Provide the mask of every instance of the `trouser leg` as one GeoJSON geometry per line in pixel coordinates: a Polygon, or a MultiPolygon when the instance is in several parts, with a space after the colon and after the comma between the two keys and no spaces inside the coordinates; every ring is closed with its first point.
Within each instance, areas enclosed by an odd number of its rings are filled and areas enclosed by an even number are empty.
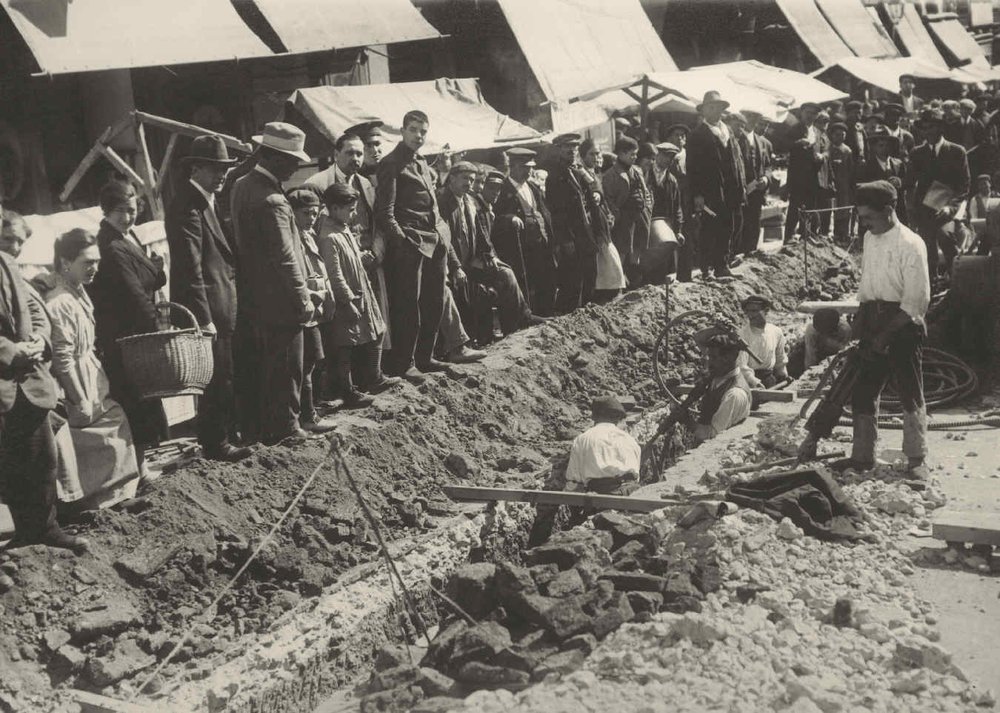
{"type": "Polygon", "coordinates": [[[747,204],[744,209],[740,251],[744,254],[748,254],[755,251],[758,247],[760,235],[760,221],[763,203],[762,202],[763,198],[755,195],[749,198],[747,204]]]}
{"type": "Polygon", "coordinates": [[[570,313],[581,305],[582,276],[579,252],[575,252],[571,255],[562,255],[559,262],[558,275],[558,291],[556,299],[556,310],[561,314],[570,313]]]}
{"type": "Polygon", "coordinates": [[[744,215],[745,206],[736,206],[732,212],[732,225],[730,234],[726,249],[727,266],[737,254],[742,252],[741,246],[743,237],[744,215]]]}
{"type": "Polygon", "coordinates": [[[0,417],[0,484],[3,488],[3,498],[10,510],[18,538],[28,542],[37,542],[49,531],[56,528],[56,479],[58,458],[55,439],[49,419],[49,411],[33,405],[23,393],[19,391],[12,409],[0,417]]]}
{"type": "Polygon", "coordinates": [[[419,304],[419,330],[414,355],[414,360],[418,368],[429,363],[433,356],[438,332],[442,319],[445,303],[447,260],[447,250],[443,244],[438,244],[431,258],[426,258],[422,267],[420,277],[419,304]]]}
{"type": "Polygon", "coordinates": [[[720,270],[728,269],[728,253],[734,227],[733,214],[729,209],[721,208],[715,217],[703,215],[701,240],[702,254],[702,273],[707,274],[707,269],[720,270]]]}
{"type": "Polygon", "coordinates": [[[352,363],[355,352],[355,347],[351,346],[340,346],[336,348],[335,361],[335,367],[337,374],[338,383],[341,390],[340,396],[345,399],[350,398],[355,391],[353,376],[352,363]]]}
{"type": "Polygon", "coordinates": [[[890,374],[896,387],[903,412],[903,451],[909,459],[923,459],[927,452],[926,439],[927,425],[926,408],[924,398],[922,374],[922,356],[923,334],[921,329],[915,325],[904,326],[890,344],[887,356],[890,374]]]}
{"type": "Polygon", "coordinates": [[[421,253],[406,240],[393,243],[387,255],[387,265],[390,271],[389,280],[390,299],[389,304],[390,320],[393,337],[393,372],[402,373],[413,366],[423,311],[421,307],[422,297],[421,290],[424,259],[421,253]]]}
{"type": "Polygon", "coordinates": [[[240,317],[233,338],[233,351],[234,385],[237,421],[241,436],[245,443],[257,442],[261,438],[260,381],[261,365],[255,332],[247,320],[240,317]]]}
{"type": "Polygon", "coordinates": [[[554,313],[558,279],[558,273],[550,247],[545,246],[534,248],[524,254],[527,287],[531,295],[531,305],[533,313],[544,316],[550,316],[554,313]]]}
{"type": "Polygon", "coordinates": [[[199,400],[197,426],[198,440],[203,449],[208,451],[221,449],[228,442],[230,430],[234,416],[233,363],[233,334],[218,333],[212,345],[213,355],[213,371],[212,378],[199,400]]]}
{"type": "Polygon", "coordinates": [[[265,440],[274,440],[284,438],[298,429],[301,404],[301,393],[303,377],[303,330],[301,326],[270,325],[259,328],[259,346],[261,357],[261,391],[262,429],[265,440]]]}
{"type": "Polygon", "coordinates": [[[864,361],[860,366],[851,397],[853,429],[852,459],[859,462],[870,463],[874,462],[878,435],[877,422],[879,399],[888,377],[888,361],[885,355],[872,355],[870,359],[864,361]]]}
{"type": "MultiPolygon", "coordinates": [[[[531,312],[517,282],[514,272],[508,266],[500,265],[495,272],[486,276],[486,282],[495,292],[499,318],[503,334],[508,334],[516,330],[525,323],[531,312]]],[[[492,315],[490,315],[490,328],[492,332],[492,315]]]]}
{"type": "Polygon", "coordinates": [[[312,422],[317,419],[314,400],[318,389],[314,389],[314,372],[318,377],[317,366],[321,364],[325,356],[323,350],[319,326],[314,326],[303,329],[303,369],[301,393],[301,421],[312,422]]]}
{"type": "Polygon", "coordinates": [[[444,294],[442,314],[438,330],[437,347],[438,353],[444,355],[468,343],[470,338],[464,327],[458,307],[451,289],[446,286],[444,294]]]}

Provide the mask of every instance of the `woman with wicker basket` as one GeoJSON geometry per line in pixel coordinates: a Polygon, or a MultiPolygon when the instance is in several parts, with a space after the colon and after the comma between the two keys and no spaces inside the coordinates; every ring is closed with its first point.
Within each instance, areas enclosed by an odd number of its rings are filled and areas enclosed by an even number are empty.
{"type": "Polygon", "coordinates": [[[156,292],[166,284],[163,259],[143,246],[132,229],[137,215],[136,194],[131,185],[112,181],[101,190],[99,200],[104,215],[97,238],[102,266],[87,290],[93,302],[96,325],[96,341],[102,364],[109,380],[111,397],[123,407],[132,429],[138,463],[142,470],[144,449],[166,438],[167,424],[161,401],[157,399],[144,400],[126,370],[117,340],[122,337],[158,332],[156,292]]]}
{"type": "Polygon", "coordinates": [[[110,397],[108,380],[95,351],[95,327],[94,308],[84,286],[92,283],[100,262],[100,253],[95,236],[83,229],[75,229],[59,237],[55,245],[55,288],[45,295],[52,326],[52,372],[63,391],[62,403],[68,417],[77,467],[62,474],[59,482],[61,502],[74,502],[79,507],[104,508],[135,496],[139,474],[130,426],[120,405],[110,397]]]}

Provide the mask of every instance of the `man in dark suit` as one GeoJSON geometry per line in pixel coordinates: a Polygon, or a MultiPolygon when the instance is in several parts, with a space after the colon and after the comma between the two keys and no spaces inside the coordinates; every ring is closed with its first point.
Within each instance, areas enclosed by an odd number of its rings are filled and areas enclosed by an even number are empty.
{"type": "Polygon", "coordinates": [[[64,533],[56,522],[56,488],[57,456],[55,440],[49,419],[50,411],[57,406],[58,388],[49,370],[51,363],[51,345],[47,333],[48,321],[39,302],[29,299],[28,289],[13,258],[0,251],[0,491],[14,521],[17,543],[24,545],[41,544],[84,552],[90,547],[87,540],[64,533]]]}
{"type": "Polygon", "coordinates": [[[915,84],[915,79],[912,75],[904,74],[899,77],[899,82],[900,90],[898,96],[899,102],[906,114],[916,114],[922,111],[924,104],[924,100],[914,94],[915,84]]]}
{"type": "Polygon", "coordinates": [[[845,105],[845,123],[847,127],[846,144],[851,150],[857,165],[863,165],[867,159],[866,152],[866,136],[864,126],[861,121],[863,103],[858,100],[850,100],[845,105]]]}
{"type": "Polygon", "coordinates": [[[745,135],[745,146],[743,152],[747,195],[743,215],[743,226],[740,246],[736,253],[748,254],[756,250],[759,242],[761,213],[771,181],[771,173],[773,166],[773,146],[770,140],[764,135],[767,129],[768,122],[761,114],[750,111],[744,111],[748,129],[745,135]]]}
{"type": "Polygon", "coordinates": [[[904,112],[902,105],[895,103],[889,103],[882,106],[885,127],[887,127],[889,134],[897,138],[898,144],[894,156],[908,163],[909,157],[916,144],[913,134],[900,126],[900,120],[904,112]]]}
{"type": "MultiPolygon", "coordinates": [[[[801,211],[817,209],[824,206],[826,194],[832,193],[833,185],[829,161],[829,140],[826,135],[815,123],[820,111],[818,105],[808,102],[802,105],[800,111],[800,123],[790,131],[789,138],[792,142],[789,158],[787,181],[789,189],[789,206],[786,221],[785,242],[791,241],[803,217],[801,211]]],[[[811,223],[817,230],[822,221],[816,218],[811,223]]],[[[802,221],[803,237],[806,224],[802,221]]]]}
{"type": "Polygon", "coordinates": [[[597,245],[593,233],[590,220],[593,195],[586,187],[587,182],[576,167],[578,148],[583,139],[579,134],[567,133],[553,138],[553,146],[558,151],[556,164],[547,176],[545,195],[551,215],[557,267],[558,292],[556,310],[564,315],[592,301],[595,286],[597,245]]]}
{"type": "Polygon", "coordinates": [[[630,283],[635,286],[641,283],[640,258],[648,246],[653,204],[652,195],[646,183],[643,170],[636,164],[639,148],[638,142],[624,135],[616,141],[615,148],[616,160],[613,166],[604,172],[602,179],[603,191],[606,203],[614,219],[612,230],[612,239],[618,251],[630,283]]]}
{"type": "Polygon", "coordinates": [[[240,312],[253,327],[261,371],[259,382],[260,437],[265,444],[274,444],[292,436],[303,438],[308,436],[299,423],[304,351],[303,327],[313,315],[315,298],[307,286],[308,269],[291,207],[282,186],[293,174],[300,164],[310,159],[303,149],[305,138],[303,131],[287,123],[273,122],[265,125],[263,135],[253,137],[258,146],[258,164],[233,186],[231,212],[240,264],[237,279],[240,312]]]}
{"type": "Polygon", "coordinates": [[[216,197],[236,160],[230,159],[225,143],[218,136],[210,135],[194,138],[190,153],[180,161],[189,170],[189,179],[179,187],[167,211],[165,225],[171,258],[170,272],[173,300],[190,309],[204,332],[213,334],[213,376],[198,404],[198,437],[206,458],[234,462],[249,457],[250,448],[237,448],[230,444],[229,438],[235,415],[233,380],[233,338],[237,313],[236,262],[233,249],[221,226],[216,209],[216,197]]]}
{"type": "MultiPolygon", "coordinates": [[[[387,237],[387,275],[390,292],[390,320],[393,342],[392,357],[389,372],[417,383],[425,380],[421,372],[443,371],[447,365],[432,358],[444,308],[449,237],[438,211],[434,173],[419,152],[425,141],[430,121],[424,112],[413,109],[403,117],[401,142],[378,163],[375,208],[376,227],[387,237]]],[[[462,270],[453,276],[457,290],[463,289],[467,278],[462,270]]]]}
{"type": "Polygon", "coordinates": [[[737,140],[727,125],[721,121],[722,114],[730,106],[717,91],[708,91],[697,108],[703,120],[691,133],[686,150],[686,166],[695,213],[701,216],[699,248],[703,278],[708,278],[710,269],[714,271],[716,277],[731,277],[728,260],[738,218],[745,200],[745,187],[742,157],[737,140]]]}
{"type": "Polygon", "coordinates": [[[932,109],[923,111],[920,117],[921,126],[927,141],[913,151],[911,165],[915,181],[914,202],[914,225],[926,244],[930,279],[933,284],[938,275],[939,257],[938,251],[939,245],[945,257],[945,266],[949,267],[957,249],[941,229],[952,220],[959,206],[969,193],[970,175],[966,152],[962,147],[944,139],[945,120],[942,111],[932,109]],[[925,202],[934,204],[929,206],[925,202]]]}
{"type": "Polygon", "coordinates": [[[512,148],[507,153],[510,164],[510,175],[503,180],[494,209],[495,218],[491,237],[499,258],[513,269],[534,313],[548,317],[553,313],[556,290],[556,266],[553,250],[554,235],[551,216],[541,188],[529,178],[535,165],[535,151],[523,148],[512,148]]]}
{"type": "Polygon", "coordinates": [[[542,320],[533,316],[511,268],[498,260],[489,235],[489,216],[470,192],[477,169],[473,163],[461,161],[453,165],[445,182],[438,195],[438,202],[443,219],[447,222],[451,235],[451,245],[456,263],[469,277],[466,289],[455,295],[462,312],[466,329],[472,333],[480,346],[491,343],[493,335],[493,306],[497,307],[501,328],[505,335],[542,320]]]}
{"type": "Polygon", "coordinates": [[[834,121],[827,130],[830,139],[829,158],[832,176],[835,188],[835,206],[839,209],[833,214],[834,238],[843,245],[849,244],[852,228],[853,210],[839,210],[853,205],[854,190],[856,183],[856,166],[853,152],[846,142],[848,129],[847,124],[841,121],[834,121]]]}
{"type": "MultiPolygon", "coordinates": [[[[885,180],[892,184],[901,196],[903,188],[909,184],[906,164],[898,157],[898,138],[889,133],[887,127],[879,126],[868,138],[868,161],[858,169],[857,183],[868,183],[880,180],[885,180]]],[[[906,200],[897,200],[896,213],[901,223],[910,226],[906,200]]]]}

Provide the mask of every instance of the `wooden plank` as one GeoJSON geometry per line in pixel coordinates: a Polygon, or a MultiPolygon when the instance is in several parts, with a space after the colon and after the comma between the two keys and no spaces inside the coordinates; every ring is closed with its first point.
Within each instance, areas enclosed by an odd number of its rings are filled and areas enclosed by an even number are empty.
{"type": "Polygon", "coordinates": [[[140,121],[136,121],[135,126],[136,139],[138,148],[140,170],[145,183],[144,192],[150,205],[154,220],[164,220],[165,213],[162,201],[159,195],[146,139],[144,126],[140,121]]]}
{"type": "Polygon", "coordinates": [[[77,166],[69,178],[64,185],[63,189],[59,196],[60,202],[66,202],[72,192],[97,158],[102,155],[102,147],[110,135],[112,129],[109,126],[102,134],[77,166]]]}
{"type": "Polygon", "coordinates": [[[127,162],[112,148],[102,144],[99,148],[102,155],[109,160],[116,169],[123,173],[141,189],[145,190],[145,185],[143,180],[127,162]]]}
{"type": "Polygon", "coordinates": [[[805,301],[799,304],[796,309],[797,313],[812,314],[821,309],[826,309],[830,308],[835,309],[842,314],[852,314],[857,312],[860,306],[858,301],[854,300],[844,300],[840,301],[805,301]]]}
{"type": "Polygon", "coordinates": [[[932,523],[932,534],[934,538],[950,542],[962,542],[967,543],[1000,546],[1000,513],[992,512],[976,512],[942,511],[936,514],[932,523]]]}
{"type": "Polygon", "coordinates": [[[166,713],[163,707],[156,705],[130,703],[94,693],[75,689],[72,694],[76,702],[80,704],[82,713],[166,713]]]}
{"type": "Polygon", "coordinates": [[[519,502],[538,504],[565,505],[602,510],[608,509],[635,512],[650,512],[662,509],[676,503],[665,502],[661,499],[648,499],[590,493],[578,493],[554,491],[477,487],[448,485],[442,489],[451,499],[459,501],[486,502],[498,501],[519,502]]]}
{"type": "Polygon", "coordinates": [[[159,170],[156,186],[157,194],[162,197],[163,189],[176,145],[179,135],[176,133],[171,133],[159,170]]]}
{"type": "MultiPolygon", "coordinates": [[[[795,397],[794,393],[790,391],[770,389],[751,389],[753,397],[760,403],[769,402],[774,402],[785,403],[794,401],[795,397]]],[[[672,391],[679,394],[688,394],[694,389],[694,385],[683,384],[676,387],[672,387],[672,391]]]]}
{"type": "Polygon", "coordinates": [[[242,141],[234,137],[216,132],[193,125],[137,111],[132,113],[137,121],[175,133],[195,137],[211,134],[219,136],[229,148],[248,154],[253,152],[253,145],[242,141]]]}

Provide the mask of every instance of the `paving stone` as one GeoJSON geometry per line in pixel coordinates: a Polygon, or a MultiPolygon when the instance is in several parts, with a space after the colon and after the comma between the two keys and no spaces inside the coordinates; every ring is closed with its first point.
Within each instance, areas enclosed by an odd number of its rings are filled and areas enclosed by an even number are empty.
{"type": "Polygon", "coordinates": [[[584,585],[579,573],[576,569],[568,569],[557,574],[545,587],[545,594],[551,597],[560,598],[582,593],[584,590],[584,585]]]}
{"type": "Polygon", "coordinates": [[[664,590],[667,582],[665,578],[640,572],[623,572],[616,570],[605,570],[601,577],[612,582],[618,591],[636,591],[659,592],[664,590]]]}
{"type": "Polygon", "coordinates": [[[463,665],[455,678],[464,683],[488,686],[503,685],[522,685],[528,683],[530,679],[529,674],[525,671],[488,664],[478,661],[471,661],[463,665]]]}
{"type": "Polygon", "coordinates": [[[143,652],[133,640],[127,639],[117,643],[110,654],[100,657],[91,656],[88,660],[86,666],[86,674],[89,680],[96,686],[103,687],[110,685],[133,675],[155,663],[155,658],[143,652]]]}
{"type": "Polygon", "coordinates": [[[447,593],[457,604],[471,616],[478,620],[483,618],[497,605],[496,566],[490,563],[472,563],[458,568],[452,575],[448,582],[447,593]]]}
{"type": "Polygon", "coordinates": [[[75,642],[87,642],[104,635],[115,635],[140,622],[139,612],[129,601],[123,598],[115,597],[101,601],[103,608],[93,611],[83,612],[70,622],[69,630],[75,642]]]}

